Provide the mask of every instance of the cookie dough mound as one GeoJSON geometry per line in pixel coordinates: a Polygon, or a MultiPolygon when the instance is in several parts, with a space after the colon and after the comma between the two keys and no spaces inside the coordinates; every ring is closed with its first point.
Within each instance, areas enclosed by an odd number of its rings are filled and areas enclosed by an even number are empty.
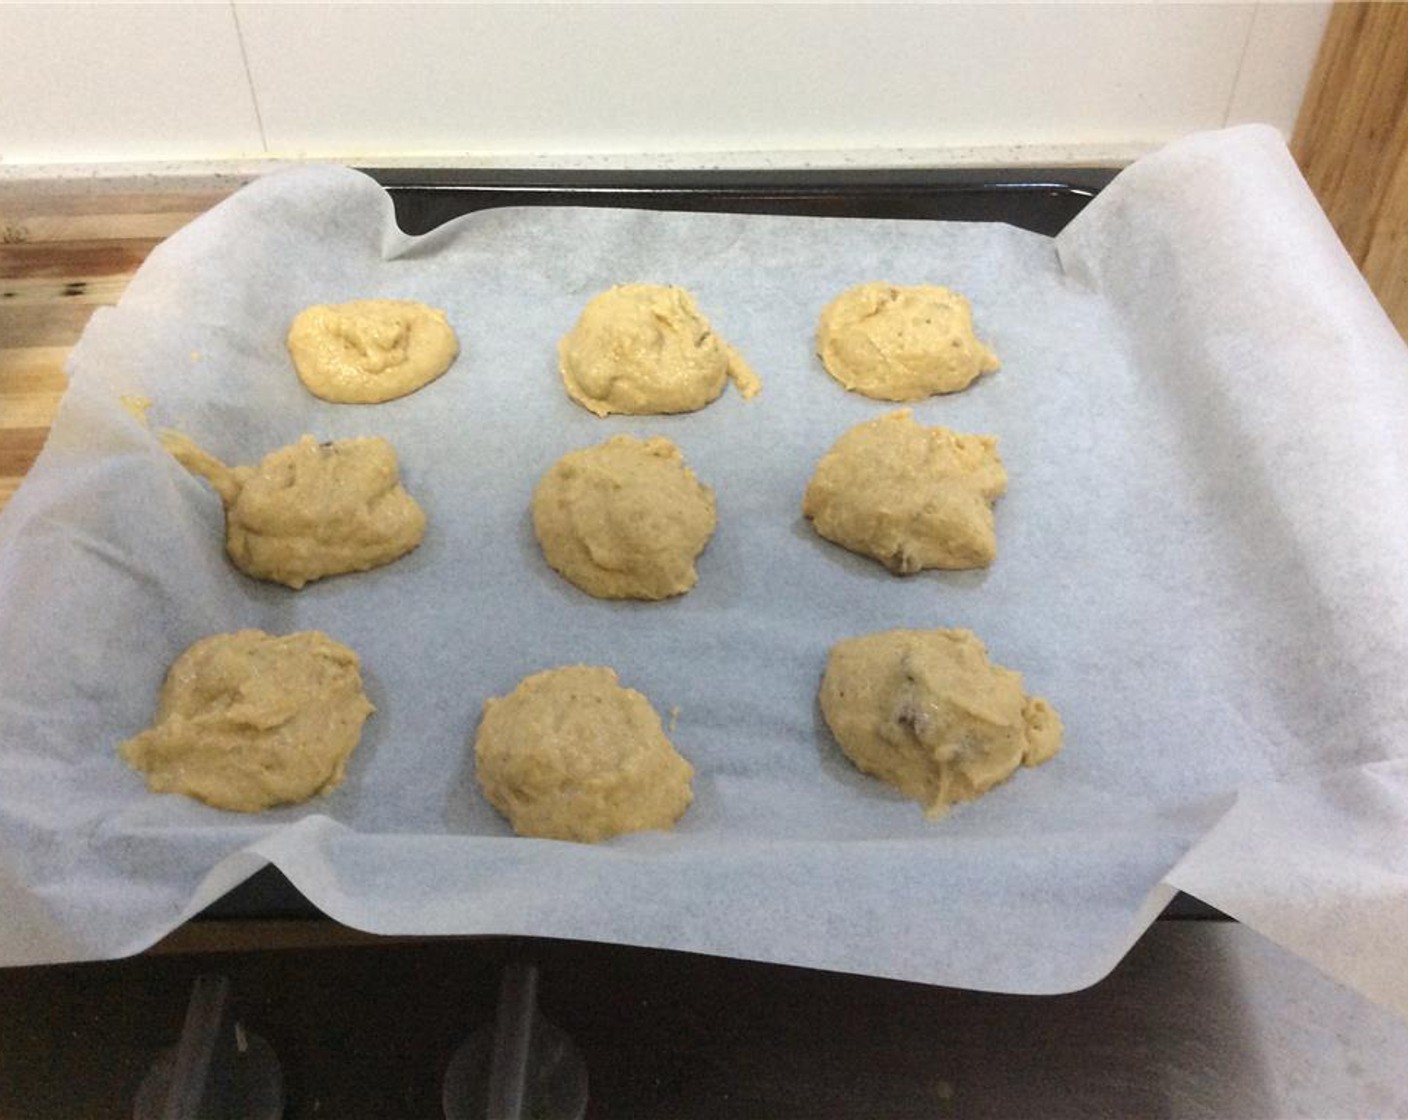
{"type": "Polygon", "coordinates": [[[559,368],[570,398],[597,415],[679,413],[699,410],[719,397],[730,377],[746,399],[760,392],[761,382],[739,354],[715,334],[688,292],[679,287],[636,284],[614,287],[594,297],[584,309],[574,329],[559,342],[559,368]]]}
{"type": "Polygon", "coordinates": [[[306,434],[298,443],[270,453],[255,467],[229,468],[182,435],[166,432],[161,441],[185,468],[209,481],[221,497],[226,513],[226,550],[233,563],[249,576],[299,589],[307,583],[327,576],[366,570],[388,564],[416,548],[424,537],[426,518],[421,508],[400,483],[397,457],[391,445],[379,436],[321,443],[306,434]]]}
{"type": "Polygon", "coordinates": [[[901,576],[929,568],[962,569],[985,567],[996,557],[996,539],[991,503],[1005,491],[1007,480],[994,437],[958,434],[942,427],[923,427],[913,419],[909,410],[901,410],[856,426],[844,434],[820,461],[804,495],[803,512],[821,536],[851,551],[874,558],[901,576]]]}
{"type": "Polygon", "coordinates": [[[531,504],[535,532],[548,564],[578,588],[600,599],[658,600],[685,593],[697,583],[696,561],[717,527],[714,493],[686,466],[679,448],[668,439],[616,436],[599,445],[566,454],[541,478],[531,504]]]}
{"type": "Polygon", "coordinates": [[[254,629],[202,638],[177,658],[166,676],[154,725],[121,745],[118,752],[129,765],[145,774],[148,787],[156,793],[183,793],[218,808],[252,813],[280,804],[301,802],[342,783],[346,762],[359,742],[364,722],[374,710],[363,691],[357,654],[319,632],[300,632],[278,638],[254,629]]]}
{"type": "Polygon", "coordinates": [[[359,300],[336,305],[315,305],[304,310],[293,320],[286,344],[300,380],[315,396],[334,403],[380,403],[410,394],[442,375],[459,354],[459,342],[443,311],[410,300],[359,300]]]}
{"type": "Polygon", "coordinates": [[[606,667],[578,666],[548,670],[525,678],[508,697],[487,699],[474,745],[477,779],[487,800],[508,819],[518,835],[589,842],[639,830],[671,828],[692,801],[692,767],[671,745],[653,708],[641,693],[621,686],[614,671],[606,667]]]}
{"type": "Polygon", "coordinates": [[[847,389],[879,400],[916,401],[934,394],[961,391],[981,375],[999,369],[997,356],[974,336],[970,302],[960,294],[936,285],[898,286],[880,281],[855,286],[834,299],[821,313],[816,338],[816,350],[828,373],[847,389]]]}
{"type": "Polygon", "coordinates": [[[952,804],[974,799],[1011,776],[1019,766],[1035,766],[1053,757],[1061,747],[1062,725],[1058,715],[1045,700],[1025,694],[1020,674],[990,663],[984,645],[970,630],[893,630],[845,640],[832,647],[819,694],[825,720],[848,758],[861,770],[888,783],[925,806],[928,816],[939,816],[952,804]]]}

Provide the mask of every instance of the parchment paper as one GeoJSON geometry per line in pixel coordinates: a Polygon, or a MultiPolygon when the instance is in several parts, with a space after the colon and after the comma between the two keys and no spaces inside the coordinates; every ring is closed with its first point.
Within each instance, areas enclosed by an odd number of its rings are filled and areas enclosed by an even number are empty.
{"type": "Polygon", "coordinates": [[[5,964],[115,957],[142,949],[270,860],[334,919],[385,934],[518,933],[659,946],[984,989],[1052,993],[1091,984],[1112,968],[1178,886],[1210,901],[1393,1006],[1408,1008],[1403,930],[1408,914],[1408,521],[1408,352],[1359,279],[1272,130],[1253,128],[1189,138],[1129,169],[1056,241],[1005,226],[520,208],[470,215],[417,240],[400,234],[381,188],[346,168],[300,169],[255,183],[156,249],[116,308],[98,311],[71,359],[72,382],[41,460],[0,520],[0,956],[5,964]],[[845,429],[888,408],[839,389],[811,355],[817,313],[843,287],[871,279],[944,283],[966,293],[1004,368],[961,394],[916,405],[919,420],[998,436],[1011,487],[997,507],[999,558],[989,571],[896,577],[815,537],[799,502],[815,461],[845,429]],[[247,817],[148,792],[114,747],[149,723],[166,666],[200,636],[245,627],[323,630],[359,651],[376,712],[340,790],[306,805],[247,817]],[[1067,747],[1057,759],[938,822],[848,765],[824,729],[814,697],[830,643],[894,626],[970,626],[1064,716],[1067,747]],[[679,721],[672,739],[697,768],[696,801],[676,830],[585,846],[516,838],[477,793],[468,746],[483,701],[544,666],[605,663],[679,721]],[[223,558],[219,500],[177,466],[118,401],[127,392],[154,399],[153,425],[179,428],[230,462],[250,462],[300,436],[387,435],[431,524],[422,548],[388,568],[289,590],[244,579],[223,558]],[[598,603],[570,587],[542,563],[527,516],[532,486],[558,455],[622,432],[669,435],[717,494],[720,524],[689,596],[662,604],[598,603]],[[598,420],[567,400],[555,372],[555,345],[590,296],[612,282],[682,283],[765,381],[753,403],[732,392],[696,415],[598,420]],[[450,373],[412,397],[373,407],[326,405],[301,389],[282,346],[288,321],[307,304],[373,296],[415,298],[447,309],[464,349],[450,373]]]}

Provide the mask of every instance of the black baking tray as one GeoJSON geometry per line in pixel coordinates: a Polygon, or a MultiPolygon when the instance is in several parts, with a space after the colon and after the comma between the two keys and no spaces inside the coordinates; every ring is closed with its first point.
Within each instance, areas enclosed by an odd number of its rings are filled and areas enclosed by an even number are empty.
{"type": "MultiPolygon", "coordinates": [[[[1001,222],[1051,237],[1060,232],[1118,172],[1114,168],[1044,169],[848,169],[645,171],[584,170],[558,171],[364,168],[366,172],[386,188],[393,201],[399,226],[409,234],[423,234],[454,218],[478,210],[515,206],[583,206],[852,218],[1001,222]]],[[[323,915],[273,866],[265,868],[202,912],[196,920],[307,918],[323,915]]],[[[1221,912],[1180,893],[1164,912],[1164,918],[1223,918],[1221,912]]]]}
{"type": "Polygon", "coordinates": [[[588,171],[562,172],[366,169],[392,195],[399,225],[408,233],[421,234],[461,214],[496,207],[531,205],[622,207],[638,209],[962,221],[1004,222],[1042,234],[1055,235],[1116,175],[1114,168],[1026,169],[1020,172],[974,169],[904,169],[633,171],[588,171]]]}

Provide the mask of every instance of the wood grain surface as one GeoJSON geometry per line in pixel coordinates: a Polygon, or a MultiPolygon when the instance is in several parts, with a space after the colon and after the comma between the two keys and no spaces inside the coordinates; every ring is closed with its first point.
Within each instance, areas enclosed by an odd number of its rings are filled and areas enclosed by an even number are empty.
{"type": "Polygon", "coordinates": [[[228,190],[114,192],[99,185],[76,184],[59,187],[26,185],[0,188],[0,509],[7,503],[41,450],[67,382],[63,366],[95,307],[116,302],[136,269],[161,240],[228,195],[228,190]]]}
{"type": "Polygon", "coordinates": [[[1308,182],[1345,245],[1401,333],[1408,337],[1408,5],[1397,3],[1341,4],[1332,12],[1292,139],[1292,149],[1308,182]]]}

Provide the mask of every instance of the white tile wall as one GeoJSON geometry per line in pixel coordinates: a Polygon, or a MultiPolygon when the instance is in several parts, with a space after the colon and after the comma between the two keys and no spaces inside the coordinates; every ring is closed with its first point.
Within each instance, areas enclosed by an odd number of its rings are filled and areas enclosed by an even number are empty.
{"type": "Polygon", "coordinates": [[[1288,138],[1294,129],[1295,118],[1332,5],[1317,3],[1264,3],[1258,5],[1228,113],[1228,124],[1258,122],[1275,124],[1288,138]]]}
{"type": "Polygon", "coordinates": [[[627,7],[239,6],[248,57],[271,152],[285,154],[396,151],[542,152],[876,148],[950,146],[1160,137],[1222,123],[1251,21],[1253,5],[1190,6],[677,6],[648,4],[627,7]]]}
{"type": "Polygon", "coordinates": [[[214,158],[262,151],[262,142],[233,14],[228,5],[82,5],[0,4],[0,163],[214,158]]]}
{"type": "Polygon", "coordinates": [[[528,161],[618,153],[710,160],[710,153],[945,151],[1030,145],[1032,153],[1149,147],[1189,131],[1256,118],[1290,129],[1323,27],[1328,4],[1159,4],[699,5],[631,4],[506,5],[338,4],[0,5],[0,170],[4,164],[314,156],[350,159],[422,155],[528,161]]]}

